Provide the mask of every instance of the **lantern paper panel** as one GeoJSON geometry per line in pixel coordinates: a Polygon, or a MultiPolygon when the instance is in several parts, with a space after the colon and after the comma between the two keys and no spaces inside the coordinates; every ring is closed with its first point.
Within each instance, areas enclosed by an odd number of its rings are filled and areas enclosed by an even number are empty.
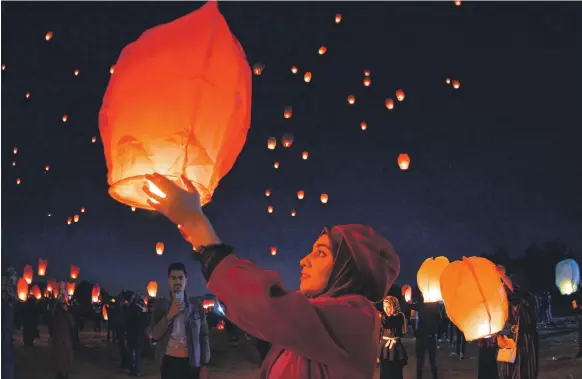
{"type": "Polygon", "coordinates": [[[406,302],[410,302],[412,298],[412,289],[410,285],[403,285],[401,291],[402,291],[402,295],[404,298],[406,302]]]}
{"type": "Polygon", "coordinates": [[[70,278],[73,279],[77,279],[80,273],[80,268],[76,266],[71,264],[70,271],[70,278]]]}
{"type": "Polygon", "coordinates": [[[92,301],[93,303],[97,303],[99,302],[100,292],[100,285],[95,283],[92,289],[92,295],[91,293],[92,301]]]}
{"type": "Polygon", "coordinates": [[[28,297],[28,282],[23,278],[19,278],[17,284],[17,295],[19,300],[22,301],[26,301],[28,297]]]}
{"type": "Polygon", "coordinates": [[[147,286],[147,291],[149,296],[151,297],[155,297],[157,296],[158,286],[157,282],[154,281],[150,281],[147,286]]]}
{"type": "Polygon", "coordinates": [[[74,295],[76,286],[76,283],[74,282],[70,282],[66,284],[68,285],[67,286],[66,293],[67,293],[69,297],[74,295]]]}
{"type": "Polygon", "coordinates": [[[31,294],[35,299],[40,300],[42,297],[42,293],[38,285],[34,284],[31,290],[31,294]]]}
{"type": "Polygon", "coordinates": [[[442,297],[446,305],[447,314],[452,322],[463,332],[467,341],[472,341],[476,339],[487,337],[502,330],[507,320],[509,307],[506,291],[503,286],[500,274],[495,264],[486,258],[476,257],[464,258],[460,261],[451,262],[442,272],[440,282],[442,297]]]}
{"type": "Polygon", "coordinates": [[[210,1],[194,12],[166,24],[160,25],[144,32],[137,40],[124,48],[115,66],[115,74],[111,76],[99,115],[99,125],[108,171],[109,194],[116,200],[129,206],[152,210],[142,189],[145,175],[157,172],[184,186],[179,177],[184,173],[197,189],[203,205],[209,202],[220,180],[233,166],[245,142],[250,124],[251,100],[251,70],[242,47],[232,34],[215,1],[210,1]]]}
{"type": "Polygon", "coordinates": [[[425,303],[429,303],[441,301],[442,297],[440,287],[440,281],[441,273],[449,263],[449,261],[445,256],[440,256],[436,258],[427,258],[423,263],[417,273],[417,283],[419,288],[422,293],[425,303]]]}
{"type": "Polygon", "coordinates": [[[26,280],[27,284],[31,284],[32,283],[33,275],[33,270],[32,266],[27,264],[26,266],[25,264],[23,271],[23,275],[22,277],[26,280]]]}
{"type": "Polygon", "coordinates": [[[556,265],[555,274],[556,272],[555,283],[559,290],[562,295],[570,295],[578,291],[579,286],[581,278],[580,273],[580,269],[578,264],[575,260],[571,259],[567,259],[560,262],[556,265]]]}

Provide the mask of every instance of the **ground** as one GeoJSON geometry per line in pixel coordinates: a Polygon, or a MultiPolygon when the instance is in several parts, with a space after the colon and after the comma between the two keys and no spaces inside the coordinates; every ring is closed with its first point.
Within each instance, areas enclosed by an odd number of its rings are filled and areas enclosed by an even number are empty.
{"type": "MultiPolygon", "coordinates": [[[[540,330],[541,344],[540,359],[541,370],[539,379],[582,379],[582,360],[571,359],[577,349],[573,324],[563,324],[558,327],[540,330]]],[[[210,367],[210,379],[245,379],[258,378],[258,355],[254,346],[254,341],[242,338],[238,347],[231,346],[225,332],[212,331],[212,361],[210,367]]],[[[107,344],[103,336],[97,336],[87,330],[81,333],[81,348],[75,355],[74,368],[69,379],[112,379],[129,378],[127,372],[120,370],[116,346],[107,344]]],[[[16,379],[53,379],[54,374],[48,333],[46,327],[41,327],[41,339],[37,340],[34,347],[23,347],[21,339],[21,332],[15,331],[14,338],[17,373],[16,379]]],[[[441,346],[438,351],[439,379],[475,379],[477,370],[476,347],[470,343],[466,348],[470,359],[460,361],[450,355],[455,347],[441,346]]],[[[413,369],[416,363],[413,346],[413,338],[404,340],[410,356],[409,364],[405,371],[405,379],[414,379],[413,369]]],[[[147,379],[159,378],[159,371],[150,359],[142,359],[142,378],[147,379]]],[[[424,378],[431,378],[427,366],[424,378]]],[[[379,379],[378,371],[373,379],[379,379]]]]}

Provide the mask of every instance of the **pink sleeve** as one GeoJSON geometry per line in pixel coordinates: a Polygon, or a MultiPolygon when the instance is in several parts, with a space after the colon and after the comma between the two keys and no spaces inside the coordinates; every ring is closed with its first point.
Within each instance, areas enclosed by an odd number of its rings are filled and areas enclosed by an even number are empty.
{"type": "Polygon", "coordinates": [[[224,259],[215,269],[208,283],[208,287],[226,306],[228,318],[243,330],[248,333],[282,347],[300,356],[328,364],[348,363],[356,356],[361,356],[376,339],[374,332],[377,316],[372,305],[362,296],[347,296],[336,298],[307,299],[300,291],[285,291],[278,274],[272,271],[264,271],[248,260],[240,259],[233,254],[224,259]]]}

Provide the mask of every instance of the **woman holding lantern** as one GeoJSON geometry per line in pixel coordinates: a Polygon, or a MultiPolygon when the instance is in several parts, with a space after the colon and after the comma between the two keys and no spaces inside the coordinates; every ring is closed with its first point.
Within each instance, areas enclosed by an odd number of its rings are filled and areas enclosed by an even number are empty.
{"type": "Polygon", "coordinates": [[[227,245],[222,244],[202,210],[198,193],[186,178],[181,177],[187,192],[163,176],[156,174],[145,177],[165,195],[156,195],[147,185],[142,189],[150,198],[147,203],[176,223],[183,236],[195,247],[210,290],[225,303],[228,317],[246,332],[274,344],[261,368],[261,378],[337,378],[364,379],[371,378],[375,370],[378,349],[377,340],[381,325],[372,302],[382,301],[399,273],[399,259],[389,242],[371,228],[363,225],[343,225],[325,229],[313,246],[312,250],[299,262],[302,268],[300,291],[286,291],[276,273],[262,270],[249,261],[237,257],[227,245]],[[358,325],[357,329],[348,326],[358,325]]]}
{"type": "Polygon", "coordinates": [[[381,320],[382,329],[380,342],[381,346],[380,359],[380,379],[403,379],[403,368],[407,363],[408,357],[405,348],[401,341],[401,337],[406,333],[407,325],[406,318],[400,308],[399,300],[393,296],[387,296],[383,302],[383,307],[384,313],[381,320]]]}

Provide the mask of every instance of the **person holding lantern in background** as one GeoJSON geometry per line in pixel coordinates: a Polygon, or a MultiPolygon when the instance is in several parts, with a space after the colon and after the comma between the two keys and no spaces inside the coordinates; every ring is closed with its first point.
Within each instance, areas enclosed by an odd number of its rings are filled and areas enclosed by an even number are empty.
{"type": "Polygon", "coordinates": [[[424,296],[421,292],[420,298],[418,303],[411,303],[411,308],[417,312],[418,322],[416,332],[415,348],[417,360],[416,379],[423,379],[423,372],[426,355],[428,353],[429,362],[432,378],[438,379],[438,370],[436,357],[437,351],[437,336],[438,330],[441,320],[441,304],[438,302],[424,302],[424,296]]]}
{"type": "Polygon", "coordinates": [[[383,300],[400,271],[399,258],[388,241],[370,227],[362,225],[343,225],[325,229],[308,254],[299,262],[302,268],[300,291],[286,291],[277,273],[262,270],[247,260],[238,258],[229,246],[222,243],[201,209],[199,194],[185,176],[181,178],[187,192],[161,174],[147,175],[143,190],[149,196],[148,204],[176,223],[183,236],[196,248],[195,256],[200,261],[209,289],[226,305],[227,317],[244,331],[274,344],[261,368],[261,378],[279,379],[306,378],[367,379],[372,377],[376,367],[380,321],[373,303],[383,300]],[[149,185],[157,187],[164,195],[154,194],[149,185]]]}
{"type": "Polygon", "coordinates": [[[380,379],[403,379],[403,367],[407,364],[408,358],[405,348],[401,341],[401,337],[406,334],[407,328],[407,323],[405,315],[401,312],[399,300],[393,296],[387,296],[383,302],[383,308],[384,312],[381,319],[381,337],[380,342],[381,346],[380,359],[380,379]]]}
{"type": "Polygon", "coordinates": [[[54,356],[54,360],[57,372],[56,379],[67,379],[73,363],[73,345],[72,330],[76,327],[74,318],[70,312],[66,297],[62,291],[59,291],[59,295],[52,305],[52,329],[53,333],[51,339],[54,356]]]}

